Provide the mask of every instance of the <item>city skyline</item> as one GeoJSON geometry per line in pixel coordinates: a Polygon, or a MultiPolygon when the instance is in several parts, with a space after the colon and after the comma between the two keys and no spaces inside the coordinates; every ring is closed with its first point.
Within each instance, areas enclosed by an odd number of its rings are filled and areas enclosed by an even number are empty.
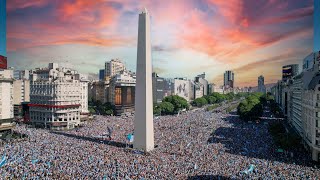
{"type": "Polygon", "coordinates": [[[313,42],[313,1],[283,1],[279,2],[274,0],[246,1],[234,0],[230,2],[218,0],[205,0],[197,1],[191,0],[162,3],[158,1],[140,1],[98,0],[93,2],[82,0],[61,2],[45,0],[17,1],[7,1],[7,48],[8,64],[19,69],[39,67],[50,62],[69,62],[82,73],[97,73],[104,66],[104,62],[114,58],[120,58],[125,62],[130,70],[134,70],[136,59],[137,13],[147,6],[151,14],[152,29],[151,34],[153,50],[152,54],[154,70],[163,77],[187,77],[191,79],[200,73],[206,72],[208,81],[223,85],[223,71],[232,70],[237,74],[235,86],[257,86],[256,78],[262,73],[265,77],[265,84],[273,83],[281,79],[281,69],[282,65],[298,63],[301,67],[301,60],[312,52],[313,42]]]}

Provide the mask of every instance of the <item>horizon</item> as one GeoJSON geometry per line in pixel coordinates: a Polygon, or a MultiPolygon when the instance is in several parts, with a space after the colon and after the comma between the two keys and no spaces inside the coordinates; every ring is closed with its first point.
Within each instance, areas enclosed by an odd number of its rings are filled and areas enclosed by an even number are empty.
{"type": "Polygon", "coordinates": [[[279,2],[272,0],[247,1],[235,0],[228,2],[220,0],[181,0],[164,3],[160,1],[98,0],[93,2],[82,0],[61,2],[45,0],[37,0],[25,1],[13,0],[7,2],[7,53],[9,66],[19,69],[32,69],[38,67],[46,67],[49,62],[64,63],[72,63],[75,69],[82,73],[89,74],[98,74],[99,70],[104,68],[104,62],[112,59],[119,58],[125,62],[129,70],[136,71],[138,15],[145,6],[151,17],[151,29],[153,69],[162,77],[170,78],[185,77],[192,79],[197,75],[205,72],[208,81],[222,86],[223,73],[227,70],[233,70],[235,74],[235,86],[239,87],[252,86],[257,86],[258,76],[264,75],[266,84],[274,83],[281,79],[282,66],[289,64],[299,64],[300,71],[303,58],[312,52],[313,42],[313,0],[301,1],[296,0],[279,2]]]}

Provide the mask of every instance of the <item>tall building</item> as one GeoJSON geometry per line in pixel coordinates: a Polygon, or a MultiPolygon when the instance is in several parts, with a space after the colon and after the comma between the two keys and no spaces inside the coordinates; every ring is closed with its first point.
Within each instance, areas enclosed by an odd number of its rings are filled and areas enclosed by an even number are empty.
{"type": "Polygon", "coordinates": [[[266,93],[266,88],[264,84],[264,78],[262,75],[258,77],[258,92],[266,93]]]}
{"type": "Polygon", "coordinates": [[[224,86],[229,86],[227,87],[233,88],[234,86],[234,72],[232,71],[226,71],[224,74],[224,86]]]}
{"type": "Polygon", "coordinates": [[[114,77],[110,80],[108,98],[109,96],[109,102],[113,105],[115,106],[115,110],[117,115],[128,113],[130,113],[134,111],[135,95],[136,77],[135,73],[130,72],[130,71],[125,70],[113,76],[114,77]]]}
{"type": "Polygon", "coordinates": [[[135,109],[134,132],[134,148],[138,149],[142,149],[146,151],[150,151],[154,149],[154,139],[153,116],[153,112],[152,79],[152,61],[151,56],[150,17],[148,12],[146,8],[139,16],[138,38],[137,59],[137,80],[135,98],[135,109]]]}
{"type": "Polygon", "coordinates": [[[0,0],[0,132],[3,131],[9,130],[14,127],[13,118],[13,70],[9,69],[7,69],[6,46],[6,0],[0,0]]]}
{"type": "Polygon", "coordinates": [[[303,143],[306,148],[312,155],[312,159],[316,161],[320,161],[320,122],[319,118],[320,116],[320,84],[319,67],[320,61],[316,60],[320,53],[316,52],[306,57],[303,62],[304,62],[303,72],[293,77],[290,74],[290,79],[286,79],[286,81],[281,81],[272,89],[275,94],[276,100],[281,106],[284,113],[287,118],[289,123],[293,128],[303,139],[303,143]],[[309,64],[306,62],[311,62],[309,64]]]}
{"type": "Polygon", "coordinates": [[[108,95],[109,93],[109,84],[104,81],[92,81],[94,82],[90,82],[88,86],[88,97],[89,101],[93,101],[94,102],[99,101],[104,104],[105,103],[109,101],[108,95]]]}
{"type": "Polygon", "coordinates": [[[99,72],[99,81],[104,81],[105,79],[105,69],[100,69],[99,72]]]}
{"type": "Polygon", "coordinates": [[[286,65],[282,67],[282,81],[286,81],[286,80],[298,75],[299,73],[299,65],[297,64],[289,64],[291,65],[286,65]]]}
{"type": "Polygon", "coordinates": [[[28,104],[30,101],[30,81],[25,79],[15,79],[13,83],[13,95],[14,113],[14,117],[17,118],[22,118],[22,113],[23,115],[22,108],[23,110],[22,105],[24,104],[28,104]]]}
{"type": "Polygon", "coordinates": [[[158,73],[152,73],[152,77],[153,93],[153,103],[161,103],[163,98],[165,97],[165,94],[166,82],[165,78],[160,77],[156,74],[158,73]]]}
{"type": "Polygon", "coordinates": [[[182,97],[188,101],[192,100],[190,96],[190,92],[195,93],[191,91],[190,86],[191,88],[190,83],[192,82],[186,79],[188,78],[175,78],[173,82],[174,82],[174,92],[173,90],[174,95],[178,95],[178,96],[182,97]]]}
{"type": "Polygon", "coordinates": [[[320,51],[320,20],[319,22],[320,16],[320,0],[314,0],[314,12],[313,10],[314,14],[314,52],[320,51]]]}
{"type": "Polygon", "coordinates": [[[110,61],[105,62],[105,80],[108,81],[115,75],[120,73],[122,71],[126,70],[125,64],[119,59],[113,59],[110,61]]]}
{"type": "Polygon", "coordinates": [[[196,83],[200,83],[203,87],[202,90],[203,90],[202,94],[203,96],[208,95],[208,82],[205,78],[205,73],[204,73],[202,74],[201,74],[195,77],[195,81],[196,83]]]}
{"type": "Polygon", "coordinates": [[[38,68],[31,73],[30,96],[30,105],[29,103],[30,118],[31,122],[36,126],[55,129],[70,129],[82,124],[84,119],[80,118],[88,113],[88,81],[76,71],[65,67],[60,67],[55,63],[50,63],[48,68],[38,68]]]}
{"type": "Polygon", "coordinates": [[[0,131],[9,130],[14,126],[13,119],[14,114],[13,105],[13,72],[12,70],[4,69],[0,69],[0,131]]]}
{"type": "Polygon", "coordinates": [[[195,82],[194,85],[194,99],[203,97],[204,96],[203,92],[204,94],[204,85],[198,82],[195,82]]]}

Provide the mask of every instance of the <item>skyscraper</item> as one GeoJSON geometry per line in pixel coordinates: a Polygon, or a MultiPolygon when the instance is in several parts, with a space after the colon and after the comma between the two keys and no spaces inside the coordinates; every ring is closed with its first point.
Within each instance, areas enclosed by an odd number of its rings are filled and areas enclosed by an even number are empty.
{"type": "Polygon", "coordinates": [[[229,70],[230,71],[226,71],[224,74],[224,86],[228,86],[232,88],[234,87],[234,72],[229,70]]]}
{"type": "Polygon", "coordinates": [[[266,91],[266,89],[264,83],[264,78],[262,75],[258,77],[258,92],[260,92],[265,93],[266,91]]]}
{"type": "Polygon", "coordinates": [[[151,54],[150,31],[150,19],[149,14],[146,8],[139,16],[138,38],[137,57],[137,66],[135,102],[135,110],[134,133],[134,148],[138,149],[142,149],[146,151],[150,151],[154,149],[154,139],[153,116],[153,107],[152,84],[152,69],[151,54]]]}
{"type": "Polygon", "coordinates": [[[320,0],[314,0],[314,52],[316,52],[320,51],[320,0]]]}

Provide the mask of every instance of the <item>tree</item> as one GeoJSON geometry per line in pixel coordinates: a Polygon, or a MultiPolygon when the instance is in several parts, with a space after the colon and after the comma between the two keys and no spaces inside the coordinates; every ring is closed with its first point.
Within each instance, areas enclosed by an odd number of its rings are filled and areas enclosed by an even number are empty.
{"type": "Polygon", "coordinates": [[[203,97],[207,100],[208,104],[214,104],[215,103],[217,99],[213,96],[212,96],[208,95],[210,96],[205,96],[203,97]]]}
{"type": "Polygon", "coordinates": [[[96,112],[94,108],[93,107],[89,107],[88,109],[90,113],[91,114],[95,114],[96,112]]]}
{"type": "Polygon", "coordinates": [[[165,115],[173,114],[174,110],[174,105],[169,102],[163,102],[159,105],[161,112],[161,114],[167,114],[165,115]]]}
{"type": "Polygon", "coordinates": [[[174,113],[178,113],[180,110],[185,109],[189,109],[189,105],[186,99],[183,98],[177,95],[170,95],[172,96],[168,96],[163,99],[162,102],[170,102],[174,107],[174,113]]]}
{"type": "Polygon", "coordinates": [[[153,114],[156,115],[161,115],[161,109],[159,105],[158,104],[154,104],[153,109],[153,114]]]}
{"type": "Polygon", "coordinates": [[[193,101],[193,105],[199,107],[201,107],[209,103],[207,101],[204,97],[200,97],[202,98],[197,98],[193,101]]]}

